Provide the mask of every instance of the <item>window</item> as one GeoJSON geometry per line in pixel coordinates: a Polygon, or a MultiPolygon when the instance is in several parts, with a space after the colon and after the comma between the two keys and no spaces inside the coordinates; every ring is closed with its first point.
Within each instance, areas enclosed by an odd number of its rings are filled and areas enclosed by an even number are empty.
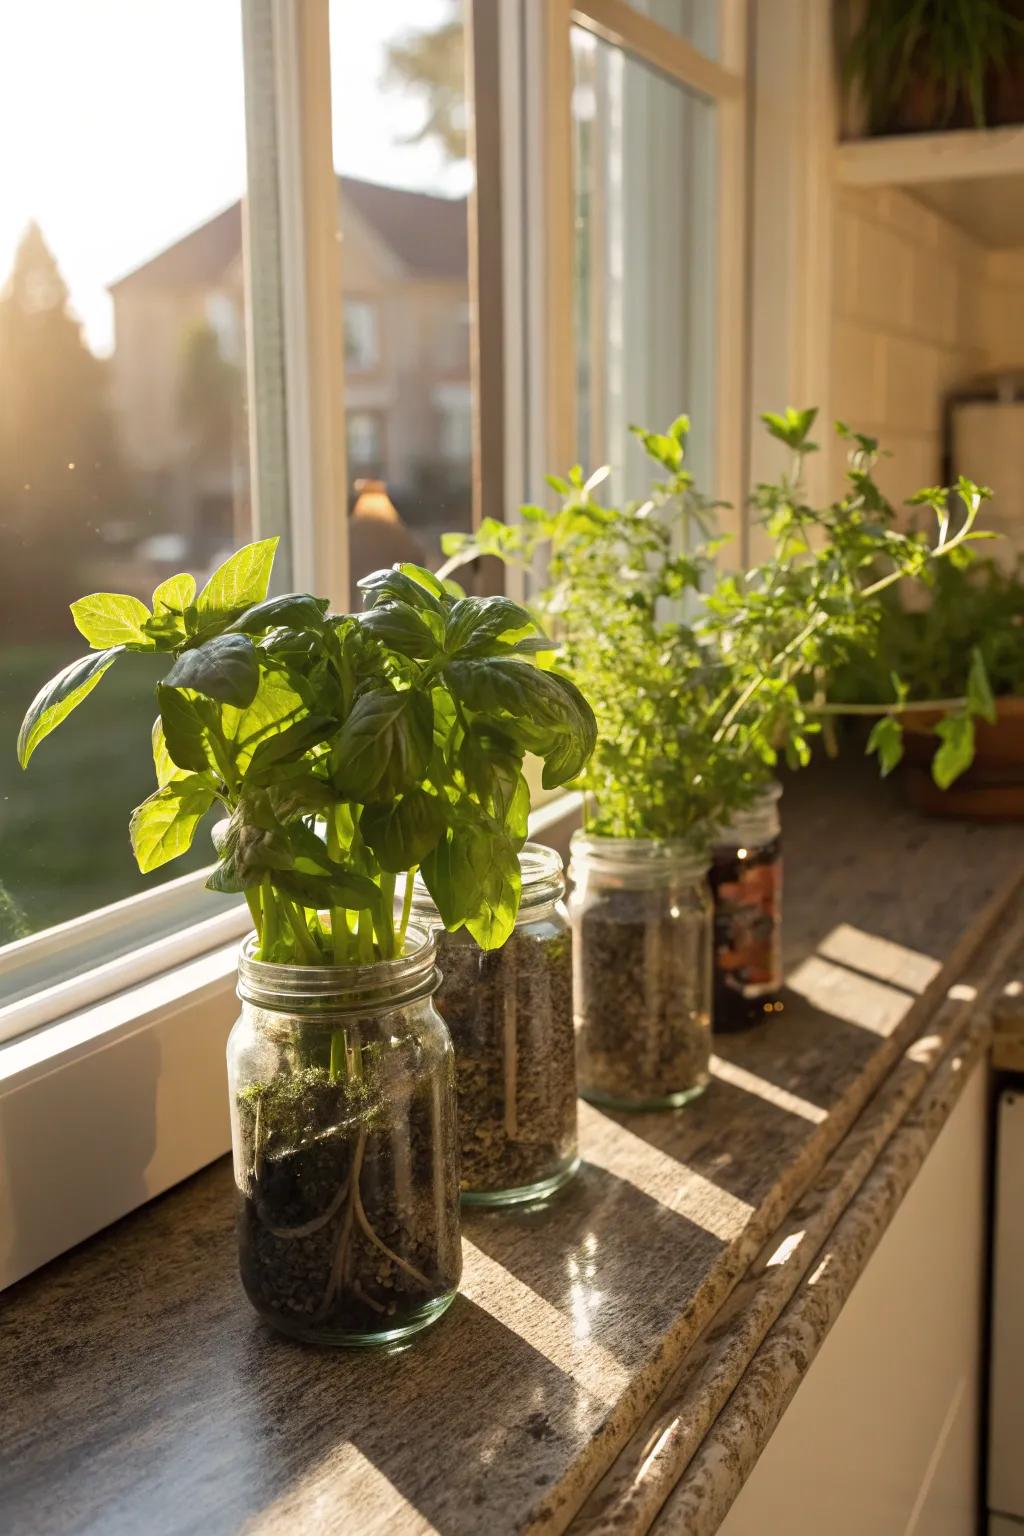
{"type": "Polygon", "coordinates": [[[380,352],[377,305],[372,301],[349,297],[344,303],[345,360],[348,370],[353,374],[372,370],[378,365],[380,352]]]}
{"type": "Polygon", "coordinates": [[[581,462],[590,467],[609,462],[615,473],[614,495],[643,496],[649,481],[649,462],[628,429],[633,422],[659,430],[683,410],[691,414],[690,464],[701,484],[712,484],[711,432],[713,409],[714,307],[714,108],[692,92],[578,27],[572,30],[576,222],[575,270],[578,443],[581,462]]]}
{"type": "Polygon", "coordinates": [[[0,17],[0,120],[13,144],[0,214],[0,267],[12,275],[0,297],[0,567],[6,576],[0,635],[0,1145],[46,1137],[18,1159],[30,1175],[8,1194],[17,1247],[0,1258],[1,1286],[227,1149],[222,1043],[234,1011],[233,952],[247,913],[202,890],[203,833],[164,886],[137,876],[126,839],[126,808],[152,788],[145,733],[154,708],[146,680],[116,667],[22,777],[9,750],[22,712],[38,685],[79,648],[62,613],[67,600],[92,587],[148,594],[169,570],[203,570],[252,532],[282,534],[278,589],[313,587],[343,607],[359,574],[398,559],[438,560],[440,534],[545,495],[543,475],[585,457],[623,457],[622,427],[632,414],[674,415],[684,388],[716,438],[705,443],[717,493],[734,499],[742,472],[743,88],[741,0],[502,0],[475,6],[471,39],[460,0],[394,0],[373,10],[332,0],[148,0],[37,0],[0,17]],[[673,299],[655,318],[650,299],[665,288],[673,299]],[[138,1136],[155,1152],[140,1178],[138,1136]]]}
{"type": "Polygon", "coordinates": [[[346,335],[345,401],[349,417],[349,502],[368,467],[385,483],[392,514],[383,519],[366,501],[355,507],[349,530],[350,584],[374,568],[401,558],[437,565],[442,532],[472,526],[472,451],[470,430],[446,431],[435,404],[441,383],[461,392],[468,420],[470,389],[468,195],[473,182],[467,137],[463,10],[459,0],[397,0],[385,7],[357,7],[331,0],[333,134],[342,248],[341,269],[346,335]]]}
{"type": "Polygon", "coordinates": [[[347,436],[349,465],[355,480],[369,475],[380,476],[383,472],[382,428],[384,423],[379,412],[359,410],[347,412],[347,436]]]}
{"type": "Polygon", "coordinates": [[[111,669],[86,707],[41,747],[27,774],[16,767],[13,746],[20,718],[41,683],[88,647],[76,634],[66,605],[89,590],[122,590],[148,600],[159,581],[178,570],[207,571],[250,531],[248,448],[245,415],[241,196],[245,179],[242,45],[237,0],[96,0],[37,0],[5,10],[0,21],[0,130],[8,147],[0,219],[0,566],[5,576],[0,641],[0,945],[124,898],[210,860],[203,833],[190,856],[149,878],[138,875],[126,835],[126,811],[153,788],[146,729],[153,714],[152,678],[145,665],[111,669]]]}

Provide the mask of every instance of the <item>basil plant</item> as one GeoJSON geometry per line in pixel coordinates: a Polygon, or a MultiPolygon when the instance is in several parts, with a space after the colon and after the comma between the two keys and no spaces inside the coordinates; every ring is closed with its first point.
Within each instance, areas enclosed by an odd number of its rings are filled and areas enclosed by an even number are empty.
{"type": "Polygon", "coordinates": [[[469,598],[410,563],[377,572],[360,583],[366,611],[357,616],[330,615],[327,600],[301,593],[267,597],[276,538],[243,547],[221,566],[197,595],[194,578],[178,574],[156,588],[150,608],[132,596],[106,593],[84,597],[70,606],[75,624],[93,649],[46,684],[25,714],[17,746],[23,768],[41,743],[96,687],[110,667],[138,652],[163,652],[171,665],[156,690],[158,714],[151,733],[157,789],[131,813],[130,836],[140,871],[151,872],[189,849],[201,820],[216,806],[226,814],[213,831],[218,860],[207,886],[246,898],[259,939],[257,958],[284,963],[358,965],[401,953],[417,868],[447,929],[465,927],[483,949],[500,947],[512,929],[520,898],[519,850],[525,841],[530,803],[522,762],[529,751],[544,759],[543,785],[558,786],[580,774],[596,743],[594,714],[573,681],[543,664],[554,647],[527,611],[505,597],[469,598]],[[397,912],[395,890],[398,875],[406,875],[404,908],[397,912]]]}

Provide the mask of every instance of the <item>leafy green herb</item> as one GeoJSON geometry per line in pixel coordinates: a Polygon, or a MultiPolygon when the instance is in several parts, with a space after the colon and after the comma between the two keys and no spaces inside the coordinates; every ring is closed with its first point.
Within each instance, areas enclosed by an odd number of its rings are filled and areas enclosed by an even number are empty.
{"type": "MultiPolygon", "coordinates": [[[[757,486],[751,503],[773,546],[766,561],[743,573],[716,570],[715,503],[699,493],[685,464],[689,419],[680,416],[664,433],[633,429],[662,473],[645,501],[610,507],[596,497],[607,470],[585,479],[580,466],[548,481],[563,500],[554,513],[530,504],[517,525],[485,521],[476,535],[447,535],[442,580],[479,554],[495,555],[531,571],[545,558],[549,580],[536,599],[537,614],[561,642],[560,665],[597,712],[600,740],[588,765],[556,757],[559,768],[590,792],[587,817],[594,832],[623,837],[681,839],[705,846],[719,826],[754,799],[783,754],[791,767],[806,765],[827,704],[827,683],[842,662],[877,639],[883,593],[905,578],[918,578],[965,546],[986,491],[963,479],[953,491],[929,488],[922,498],[935,508],[939,530],[935,542],[897,529],[894,514],[872,475],[878,444],[838,423],[851,448],[847,494],[823,509],[809,506],[803,488],[803,469],[817,412],[792,409],[763,417],[768,432],[790,451],[791,467],[775,482],[757,486]],[[963,505],[955,519],[950,503],[954,494],[963,505]]],[[[870,742],[887,773],[902,753],[901,729],[886,705],[870,742]]],[[[954,769],[968,750],[963,732],[944,763],[954,769]]],[[[540,684],[531,678],[531,717],[541,724],[540,684]]],[[[516,693],[494,680],[491,699],[517,699],[516,693]]]]}
{"type": "Polygon", "coordinates": [[[528,749],[544,757],[544,783],[560,784],[583,768],[596,742],[595,717],[575,685],[557,672],[539,669],[532,654],[553,649],[528,611],[505,599],[463,597],[412,564],[374,573],[361,584],[367,609],[361,616],[329,616],[326,601],[302,593],[266,598],[276,540],[264,540],[236,552],[197,595],[192,576],[177,576],[157,587],[151,607],[122,594],[95,594],[72,605],[74,621],[98,651],[74,663],[41,690],[27,712],[17,747],[23,768],[42,741],[78,706],[122,653],[157,650],[168,654],[169,668],[156,691],[159,714],[151,735],[157,788],[130,816],[132,845],[141,871],[148,872],[187,851],[204,816],[217,804],[227,813],[214,832],[218,862],[208,886],[226,893],[245,893],[259,937],[259,957],[277,962],[360,964],[400,953],[406,917],[395,919],[395,878],[419,868],[449,927],[465,926],[485,949],[501,945],[511,930],[520,901],[518,851],[526,838],[529,797],[521,765],[528,749]]]}

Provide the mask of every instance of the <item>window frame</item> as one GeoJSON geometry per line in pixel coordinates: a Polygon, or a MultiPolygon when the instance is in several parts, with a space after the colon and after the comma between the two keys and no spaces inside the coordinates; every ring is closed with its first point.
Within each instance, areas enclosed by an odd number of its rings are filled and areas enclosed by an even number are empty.
{"type": "MultiPolygon", "coordinates": [[[[18,964],[40,963],[69,942],[87,957],[120,925],[134,925],[134,951],[24,999],[17,1036],[0,1041],[0,1145],[17,1151],[0,1180],[0,1206],[15,1241],[0,1257],[0,1289],[226,1152],[230,1144],[223,1049],[234,1015],[236,942],[250,925],[244,904],[169,934],[159,928],[196,895],[205,875],[201,871],[25,940],[18,964]]],[[[474,121],[475,189],[470,199],[470,276],[474,515],[512,515],[550,468],[572,462],[575,419],[572,319],[572,180],[570,28],[581,25],[717,102],[725,179],[718,232],[719,293],[745,293],[744,189],[746,0],[723,0],[719,64],[619,0],[466,0],[468,93],[499,105],[474,121]]],[[[331,121],[329,0],[242,0],[248,175],[243,208],[247,365],[254,534],[281,533],[287,586],[323,591],[339,607],[348,606],[347,482],[341,263],[331,121]]],[[[718,492],[739,504],[744,474],[745,302],[718,316],[716,386],[718,492]]],[[[563,795],[533,813],[530,833],[565,851],[580,811],[579,796],[563,795]]]]}
{"type": "Polygon", "coordinates": [[[723,531],[732,534],[737,557],[745,536],[743,506],[748,482],[748,274],[749,240],[747,162],[749,95],[747,0],[722,0],[718,10],[718,60],[701,53],[692,43],[621,0],[546,0],[541,17],[528,11],[534,70],[542,97],[534,109],[542,126],[543,204],[539,213],[544,235],[545,288],[543,334],[547,337],[543,395],[548,423],[546,468],[565,469],[574,459],[577,406],[574,365],[572,89],[571,28],[581,28],[713,104],[716,109],[716,176],[714,374],[712,415],[715,425],[714,494],[731,505],[721,516],[723,531]]]}

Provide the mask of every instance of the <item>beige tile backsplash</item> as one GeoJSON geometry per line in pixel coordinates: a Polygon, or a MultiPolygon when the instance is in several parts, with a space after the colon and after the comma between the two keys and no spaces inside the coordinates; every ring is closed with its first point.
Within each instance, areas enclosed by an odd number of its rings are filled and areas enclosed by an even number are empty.
{"type": "MultiPolygon", "coordinates": [[[[987,251],[963,231],[899,189],[868,190],[839,187],[836,200],[832,388],[832,413],[860,429],[877,435],[894,456],[880,464],[879,479],[890,498],[900,500],[922,484],[935,482],[942,467],[942,400],[949,391],[992,369],[1024,368],[1024,251],[987,251]]],[[[842,448],[835,449],[834,467],[837,480],[844,462],[842,448]]]]}

